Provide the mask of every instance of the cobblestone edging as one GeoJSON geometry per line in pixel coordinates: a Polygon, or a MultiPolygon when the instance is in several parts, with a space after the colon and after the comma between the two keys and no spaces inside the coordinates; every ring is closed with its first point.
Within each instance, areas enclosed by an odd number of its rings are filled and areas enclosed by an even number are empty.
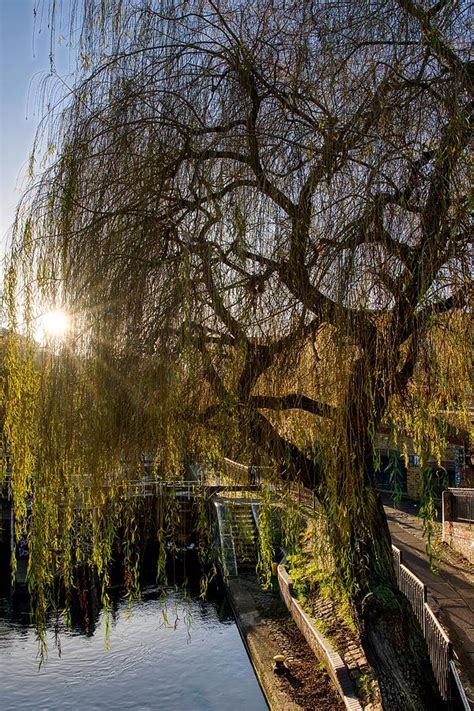
{"type": "Polygon", "coordinates": [[[363,648],[352,632],[339,622],[335,606],[332,600],[319,596],[310,600],[310,616],[315,622],[318,629],[330,642],[341,657],[348,670],[351,679],[364,711],[382,711],[381,698],[379,686],[367,661],[363,648]],[[323,629],[318,625],[324,625],[323,629]]]}
{"type": "Polygon", "coordinates": [[[281,595],[293,619],[305,638],[309,646],[320,661],[324,663],[328,672],[348,711],[363,711],[357,696],[348,670],[341,657],[333,648],[326,638],[317,630],[310,617],[303,609],[301,605],[291,594],[291,580],[284,566],[281,563],[278,567],[278,581],[281,595]]]}

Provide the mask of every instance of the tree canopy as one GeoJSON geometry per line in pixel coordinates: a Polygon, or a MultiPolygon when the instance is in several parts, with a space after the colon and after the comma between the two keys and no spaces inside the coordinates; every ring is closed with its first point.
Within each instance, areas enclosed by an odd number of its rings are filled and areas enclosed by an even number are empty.
{"type": "MultiPolygon", "coordinates": [[[[152,453],[160,477],[178,472],[186,452],[208,462],[228,453],[254,463],[275,463],[282,477],[296,479],[315,489],[333,525],[333,545],[341,551],[345,583],[360,603],[375,580],[370,543],[376,527],[373,470],[375,433],[384,417],[395,441],[402,430],[412,436],[423,462],[443,449],[445,430],[439,411],[454,409],[462,413],[470,398],[469,248],[468,152],[473,95],[473,67],[468,58],[467,6],[460,2],[365,1],[349,2],[194,2],[83,0],[74,18],[82,24],[77,79],[62,105],[49,113],[43,140],[48,146],[47,168],[35,179],[21,203],[6,292],[13,332],[18,329],[18,303],[22,304],[31,338],[37,304],[59,304],[73,316],[73,326],[64,344],[35,356],[12,337],[7,361],[5,430],[11,453],[11,476],[18,520],[25,520],[24,494],[42,491],[37,513],[56,536],[57,508],[86,487],[95,504],[100,503],[101,481],[135,476],[142,452],[152,453]]],[[[388,530],[376,557],[390,559],[388,530]]]]}

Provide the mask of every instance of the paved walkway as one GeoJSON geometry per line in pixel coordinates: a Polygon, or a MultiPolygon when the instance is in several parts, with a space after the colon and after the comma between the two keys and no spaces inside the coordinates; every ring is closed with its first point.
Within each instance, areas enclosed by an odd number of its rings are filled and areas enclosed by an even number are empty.
{"type": "MultiPolygon", "coordinates": [[[[405,513],[415,517],[414,525],[420,528],[421,524],[420,520],[418,516],[420,506],[419,502],[413,500],[408,498],[402,498],[398,504],[395,504],[391,495],[387,493],[382,493],[382,499],[386,507],[390,508],[399,513],[405,513]]],[[[441,523],[441,501],[435,501],[436,515],[436,521],[441,523]]]]}
{"type": "Polygon", "coordinates": [[[425,541],[422,534],[422,522],[414,514],[416,510],[412,502],[402,501],[398,508],[387,496],[384,502],[393,543],[402,550],[404,563],[428,586],[428,602],[440,621],[448,632],[458,659],[463,679],[470,701],[474,703],[474,567],[468,561],[444,544],[440,548],[440,557],[437,562],[438,574],[430,571],[425,550],[425,541]]]}

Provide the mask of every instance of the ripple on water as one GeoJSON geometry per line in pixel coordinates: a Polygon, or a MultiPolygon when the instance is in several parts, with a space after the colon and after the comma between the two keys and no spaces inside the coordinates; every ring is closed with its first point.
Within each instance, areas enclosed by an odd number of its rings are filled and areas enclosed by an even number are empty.
{"type": "Polygon", "coordinates": [[[10,622],[0,616],[0,682],[2,711],[44,711],[68,711],[73,709],[102,710],[106,709],[144,711],[235,711],[236,707],[249,711],[264,711],[267,707],[235,625],[223,603],[184,598],[179,592],[169,591],[165,604],[160,598],[161,589],[147,587],[141,600],[128,609],[126,601],[121,600],[113,614],[110,637],[111,649],[105,649],[103,613],[92,637],[73,632],[66,632],[61,635],[61,658],[54,646],[54,630],[48,629],[49,656],[46,665],[38,671],[37,646],[34,630],[30,627],[10,622]]]}

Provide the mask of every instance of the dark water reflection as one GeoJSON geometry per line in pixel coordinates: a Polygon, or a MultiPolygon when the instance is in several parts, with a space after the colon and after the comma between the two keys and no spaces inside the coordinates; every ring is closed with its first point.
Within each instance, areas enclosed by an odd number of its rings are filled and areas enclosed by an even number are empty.
{"type": "Polygon", "coordinates": [[[48,658],[45,666],[38,670],[37,642],[34,630],[28,623],[27,612],[12,611],[6,598],[0,600],[0,708],[4,711],[27,709],[41,710],[94,709],[121,709],[173,711],[231,711],[242,708],[246,711],[265,711],[267,707],[227,603],[221,596],[203,602],[194,595],[187,597],[180,591],[168,590],[165,604],[161,598],[162,590],[150,585],[143,590],[143,599],[128,609],[126,601],[116,594],[110,629],[110,650],[105,649],[105,628],[104,613],[100,614],[93,635],[87,635],[78,631],[66,632],[60,619],[61,657],[55,647],[54,622],[48,628],[48,658]]]}

